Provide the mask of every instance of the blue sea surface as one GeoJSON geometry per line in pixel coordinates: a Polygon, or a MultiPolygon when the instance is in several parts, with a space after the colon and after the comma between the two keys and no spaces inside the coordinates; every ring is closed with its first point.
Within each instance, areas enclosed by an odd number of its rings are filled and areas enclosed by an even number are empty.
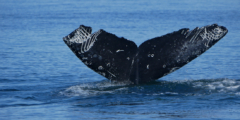
{"type": "Polygon", "coordinates": [[[29,0],[0,0],[0,120],[21,119],[29,119],[33,120],[42,119],[227,119],[240,119],[240,17],[240,0],[173,0],[169,1],[161,0],[85,0],[74,0],[70,1],[62,0],[41,0],[37,1],[29,0]],[[176,31],[182,28],[188,28],[192,29],[212,24],[215,23],[224,26],[229,30],[227,35],[202,55],[180,69],[152,83],[140,85],[129,85],[121,83],[113,83],[93,71],[83,64],[71,51],[61,39],[67,35],[82,24],[93,27],[93,32],[101,29],[133,41],[139,46],[145,40],[176,31]]]}

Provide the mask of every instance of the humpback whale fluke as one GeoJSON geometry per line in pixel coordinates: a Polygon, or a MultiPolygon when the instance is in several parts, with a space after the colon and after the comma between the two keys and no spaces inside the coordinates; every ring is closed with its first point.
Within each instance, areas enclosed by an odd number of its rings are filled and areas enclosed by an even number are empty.
{"type": "Polygon", "coordinates": [[[82,25],[67,36],[63,38],[64,41],[67,45],[73,52],[83,63],[96,72],[105,77],[113,81],[129,81],[135,84],[145,83],[156,80],[178,69],[194,59],[206,51],[227,34],[228,31],[225,27],[214,24],[198,28],[198,27],[190,31],[188,28],[184,28],[169,34],[151,39],[144,42],[138,47],[134,42],[126,39],[122,37],[120,38],[113,34],[107,32],[101,29],[95,33],[91,33],[92,31],[91,27],[89,27],[82,25]]]}

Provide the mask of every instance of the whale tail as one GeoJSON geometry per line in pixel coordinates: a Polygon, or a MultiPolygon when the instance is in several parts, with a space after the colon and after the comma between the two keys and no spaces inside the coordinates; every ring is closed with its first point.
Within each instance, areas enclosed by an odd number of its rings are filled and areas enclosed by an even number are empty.
{"type": "Polygon", "coordinates": [[[102,29],[92,34],[92,28],[82,25],[67,36],[63,38],[64,41],[67,45],[73,52],[83,63],[96,72],[105,77],[113,81],[123,82],[128,81],[137,84],[150,82],[158,79],[180,68],[200,55],[206,51],[227,34],[228,31],[225,27],[214,24],[198,28],[198,27],[190,31],[188,28],[184,28],[169,34],[151,39],[144,42],[138,47],[135,43],[122,37],[120,38],[113,34],[107,32],[102,29]]]}

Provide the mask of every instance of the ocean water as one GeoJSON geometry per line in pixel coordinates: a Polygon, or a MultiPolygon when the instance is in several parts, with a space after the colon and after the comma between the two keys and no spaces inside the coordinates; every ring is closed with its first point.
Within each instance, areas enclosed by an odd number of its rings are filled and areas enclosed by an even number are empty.
{"type": "Polygon", "coordinates": [[[199,1],[191,0],[173,0],[169,1],[161,0],[150,0],[152,1],[140,0],[136,1],[130,0],[91,0],[87,1],[77,0],[70,1],[62,0],[43,0],[39,1],[27,0],[0,0],[0,120],[19,119],[135,119],[240,119],[240,37],[240,1],[236,0],[203,0],[199,1]],[[184,28],[188,28],[192,29],[215,23],[224,26],[229,30],[227,35],[210,49],[202,55],[177,71],[159,79],[154,83],[139,85],[130,85],[117,83],[113,83],[86,67],[71,51],[62,41],[62,37],[67,35],[82,24],[93,27],[93,32],[103,29],[120,37],[124,37],[135,42],[138,45],[148,39],[166,34],[184,28]]]}

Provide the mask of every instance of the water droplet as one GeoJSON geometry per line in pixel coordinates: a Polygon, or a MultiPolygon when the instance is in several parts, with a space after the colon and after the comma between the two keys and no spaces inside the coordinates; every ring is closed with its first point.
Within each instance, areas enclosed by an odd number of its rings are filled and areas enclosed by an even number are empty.
{"type": "Polygon", "coordinates": [[[127,57],[127,61],[128,60],[131,58],[127,57]]]}
{"type": "Polygon", "coordinates": [[[103,67],[101,66],[98,67],[99,70],[103,70],[103,67]]]}
{"type": "Polygon", "coordinates": [[[110,67],[110,63],[107,63],[107,67],[110,67]]]}
{"type": "Polygon", "coordinates": [[[154,54],[152,54],[151,57],[154,57],[154,54]]]}
{"type": "Polygon", "coordinates": [[[164,68],[167,66],[164,64],[163,67],[164,68]]]}

